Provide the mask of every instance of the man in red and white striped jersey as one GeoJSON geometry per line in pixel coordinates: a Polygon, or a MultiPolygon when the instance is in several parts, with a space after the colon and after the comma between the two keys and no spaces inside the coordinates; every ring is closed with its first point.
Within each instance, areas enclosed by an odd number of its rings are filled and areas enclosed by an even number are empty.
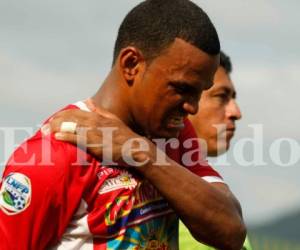
{"type": "Polygon", "coordinates": [[[50,122],[52,126],[51,132],[42,134],[40,130],[16,150],[8,162],[4,172],[0,192],[0,239],[2,249],[164,249],[178,249],[178,216],[182,219],[196,239],[220,249],[240,249],[246,234],[239,204],[219,175],[201,159],[199,143],[186,115],[197,113],[199,99],[202,91],[210,87],[219,62],[220,43],[215,28],[203,10],[189,0],[146,0],[130,11],[121,24],[115,46],[113,67],[98,92],[90,99],[67,106],[65,111],[55,116],[50,122]],[[167,145],[162,146],[161,140],[179,138],[167,145]],[[93,145],[84,145],[85,136],[93,145]],[[80,143],[79,147],[66,142],[80,143]],[[76,124],[78,116],[81,122],[76,124]],[[88,153],[83,149],[87,146],[88,153]]]}

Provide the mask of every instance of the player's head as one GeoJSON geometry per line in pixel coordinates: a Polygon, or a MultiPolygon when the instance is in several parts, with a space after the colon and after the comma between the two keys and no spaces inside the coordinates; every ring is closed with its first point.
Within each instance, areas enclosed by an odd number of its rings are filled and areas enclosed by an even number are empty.
{"type": "Polygon", "coordinates": [[[188,0],[146,0],[130,11],[121,24],[115,46],[113,64],[129,88],[127,99],[129,103],[129,112],[135,125],[146,134],[153,137],[173,137],[178,135],[183,120],[188,114],[197,112],[199,98],[202,91],[210,86],[219,63],[219,57],[220,45],[217,33],[207,14],[198,6],[188,0]]]}
{"type": "Polygon", "coordinates": [[[151,60],[157,56],[175,40],[175,38],[180,38],[197,47],[208,54],[215,55],[219,53],[220,47],[218,36],[215,29],[207,15],[199,6],[188,0],[146,0],[141,3],[131,10],[127,15],[120,26],[114,50],[114,54],[113,61],[115,62],[122,49],[128,46],[133,46],[140,49],[146,59],[151,60]]]}
{"type": "Polygon", "coordinates": [[[203,92],[199,104],[199,111],[195,116],[189,116],[196,130],[198,137],[203,139],[206,141],[207,149],[208,156],[216,156],[224,152],[228,149],[235,130],[235,121],[241,118],[241,113],[235,99],[236,97],[236,92],[230,76],[232,69],[230,58],[225,53],[221,52],[220,57],[220,65],[215,75],[213,86],[208,90],[203,92]]]}

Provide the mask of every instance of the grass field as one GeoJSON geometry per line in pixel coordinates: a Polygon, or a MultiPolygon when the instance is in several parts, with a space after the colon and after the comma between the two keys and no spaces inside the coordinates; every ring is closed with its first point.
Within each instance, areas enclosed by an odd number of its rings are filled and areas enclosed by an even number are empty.
{"type": "MultiPolygon", "coordinates": [[[[282,240],[275,239],[259,236],[261,237],[256,237],[254,234],[251,238],[251,240],[252,250],[300,250],[300,244],[289,242],[282,240]]],[[[212,248],[204,246],[195,241],[190,235],[188,229],[181,224],[180,227],[179,236],[180,250],[211,250],[212,248]]]]}
{"type": "Polygon", "coordinates": [[[300,250],[300,244],[295,243],[283,240],[276,239],[267,237],[258,237],[252,236],[251,239],[252,247],[253,245],[253,250],[300,250]]]}
{"type": "Polygon", "coordinates": [[[179,242],[180,246],[179,249],[182,250],[211,250],[211,248],[210,247],[206,247],[202,245],[200,247],[200,244],[196,241],[193,239],[188,230],[186,227],[184,227],[182,223],[180,223],[179,232],[179,242]]]}

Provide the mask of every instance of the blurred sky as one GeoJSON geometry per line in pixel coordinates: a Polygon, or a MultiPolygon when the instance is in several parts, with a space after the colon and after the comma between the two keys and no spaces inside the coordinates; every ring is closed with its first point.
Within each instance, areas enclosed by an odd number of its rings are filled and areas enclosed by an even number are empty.
{"type": "MultiPolygon", "coordinates": [[[[262,147],[265,166],[257,163],[243,168],[233,156],[236,148],[234,141],[232,150],[226,156],[231,163],[228,167],[212,160],[241,202],[246,220],[248,224],[263,223],[296,209],[300,209],[300,196],[299,185],[300,170],[299,109],[300,47],[299,16],[300,2],[295,0],[231,0],[223,1],[217,0],[201,1],[195,1],[209,14],[219,33],[223,50],[230,55],[234,66],[232,77],[235,83],[238,94],[238,100],[243,113],[243,119],[239,122],[235,142],[242,138],[253,137],[253,129],[248,125],[255,124],[263,124],[263,141],[258,144],[262,147]],[[275,140],[284,137],[295,140],[293,147],[284,142],[279,153],[269,153],[270,147],[275,140]],[[297,158],[291,166],[280,166],[271,158],[279,155],[283,163],[289,162],[291,150],[297,158]]],[[[139,1],[129,0],[95,1],[45,0],[41,1],[33,0],[0,0],[0,128],[0,162],[4,162],[13,148],[4,144],[8,139],[3,127],[17,127],[26,126],[36,128],[48,115],[65,105],[90,96],[97,90],[110,68],[114,41],[116,37],[118,27],[126,13],[139,1]]],[[[248,161],[253,158],[253,147],[248,143],[244,152],[248,161]]],[[[26,133],[20,133],[16,143],[25,138],[26,133]]]]}

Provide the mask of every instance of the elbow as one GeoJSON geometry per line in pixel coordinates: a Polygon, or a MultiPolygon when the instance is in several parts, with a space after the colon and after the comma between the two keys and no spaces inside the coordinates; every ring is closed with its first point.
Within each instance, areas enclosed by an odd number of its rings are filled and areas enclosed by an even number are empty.
{"type": "MultiPolygon", "coordinates": [[[[241,250],[242,248],[246,237],[247,231],[245,224],[242,222],[238,223],[235,223],[237,224],[231,226],[228,231],[226,245],[224,249],[225,250],[241,250]]],[[[221,249],[223,249],[222,247],[221,249]]]]}
{"type": "Polygon", "coordinates": [[[197,230],[191,231],[191,232],[195,239],[199,241],[200,242],[210,245],[218,249],[225,250],[241,250],[243,246],[246,237],[247,231],[246,227],[244,223],[241,219],[238,220],[231,220],[230,222],[224,223],[220,223],[216,229],[215,227],[214,233],[210,232],[212,233],[208,236],[207,234],[206,240],[204,240],[203,235],[203,227],[201,231],[197,230]]]}

